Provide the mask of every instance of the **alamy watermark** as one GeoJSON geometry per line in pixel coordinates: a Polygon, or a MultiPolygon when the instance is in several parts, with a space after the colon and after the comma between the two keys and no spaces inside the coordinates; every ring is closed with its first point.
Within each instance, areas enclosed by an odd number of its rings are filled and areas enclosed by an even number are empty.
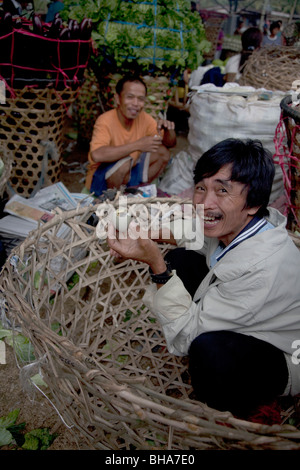
{"type": "Polygon", "coordinates": [[[296,349],[295,350],[292,354],[292,363],[296,365],[299,365],[300,363],[300,357],[297,356],[300,356],[300,340],[294,340],[292,344],[292,349],[296,349]]]}
{"type": "Polygon", "coordinates": [[[100,204],[97,209],[96,214],[99,218],[96,233],[99,240],[105,240],[107,236],[107,228],[110,223],[114,228],[113,238],[123,239],[130,238],[135,239],[139,238],[146,239],[146,238],[166,240],[170,239],[170,233],[177,239],[184,239],[188,244],[190,249],[200,249],[203,245],[204,238],[203,223],[204,206],[199,204],[195,206],[190,203],[178,204],[180,203],[156,202],[147,204],[138,202],[128,204],[126,197],[120,198],[117,208],[108,203],[100,204]]]}

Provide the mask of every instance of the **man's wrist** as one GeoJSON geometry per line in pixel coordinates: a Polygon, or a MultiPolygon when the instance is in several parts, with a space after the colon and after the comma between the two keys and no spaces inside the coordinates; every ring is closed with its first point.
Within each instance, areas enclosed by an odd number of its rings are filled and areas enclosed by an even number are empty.
{"type": "Polygon", "coordinates": [[[166,269],[163,271],[154,273],[151,267],[149,267],[149,271],[151,278],[152,282],[156,283],[157,284],[163,284],[167,283],[172,276],[172,271],[171,267],[169,263],[165,263],[165,265],[166,269]]]}

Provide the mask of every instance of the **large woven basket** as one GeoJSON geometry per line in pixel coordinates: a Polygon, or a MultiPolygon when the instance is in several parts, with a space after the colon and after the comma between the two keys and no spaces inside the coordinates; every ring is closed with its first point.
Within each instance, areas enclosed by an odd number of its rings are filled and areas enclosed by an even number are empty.
{"type": "Polygon", "coordinates": [[[6,186],[11,174],[12,166],[12,160],[10,152],[0,146],[0,159],[2,160],[3,164],[3,169],[0,175],[0,201],[1,201],[6,190],[6,186]]]}
{"type": "Polygon", "coordinates": [[[95,76],[94,72],[91,68],[87,68],[84,73],[85,80],[82,86],[77,98],[74,103],[73,109],[76,117],[78,133],[78,141],[90,143],[95,122],[97,118],[104,110],[103,106],[100,99],[100,90],[99,83],[95,76]]]}
{"type": "Polygon", "coordinates": [[[204,59],[213,59],[214,57],[217,44],[218,40],[219,33],[221,29],[222,24],[228,16],[222,13],[217,12],[208,10],[204,10],[200,9],[199,13],[202,19],[204,27],[207,41],[211,42],[211,47],[209,51],[204,54],[204,59]]]}
{"type": "MultiPolygon", "coordinates": [[[[114,262],[105,244],[99,244],[94,225],[86,222],[94,215],[95,207],[90,206],[66,213],[58,212],[52,220],[34,232],[14,251],[4,267],[1,278],[1,291],[6,303],[8,320],[13,327],[20,327],[34,347],[36,362],[44,380],[48,385],[47,393],[66,423],[80,432],[82,442],[95,449],[197,450],[204,449],[300,449],[300,431],[288,424],[268,426],[236,419],[228,412],[220,412],[192,399],[192,391],[187,370],[186,359],[170,355],[160,325],[144,305],[142,296],[149,279],[147,266],[133,261],[114,262]],[[69,237],[62,239],[59,233],[63,227],[68,228],[69,237]],[[74,283],[74,272],[77,278],[74,283]]],[[[145,198],[143,203],[147,208],[153,200],[145,198]]],[[[171,247],[160,245],[163,253],[171,247]]]]}
{"type": "Polygon", "coordinates": [[[49,87],[41,89],[26,87],[21,90],[16,89],[14,93],[7,97],[5,103],[0,105],[0,145],[12,154],[14,163],[9,183],[13,191],[25,197],[29,197],[36,188],[59,181],[62,161],[61,153],[64,140],[62,132],[68,108],[74,100],[78,92],[77,89],[68,88],[59,91],[49,87]]]}
{"type": "Polygon", "coordinates": [[[265,46],[253,52],[247,61],[243,71],[242,77],[239,81],[240,84],[246,86],[252,86],[256,88],[264,88],[273,91],[289,91],[292,87],[292,83],[300,77],[300,63],[299,58],[300,50],[298,47],[286,46],[265,46]]]}

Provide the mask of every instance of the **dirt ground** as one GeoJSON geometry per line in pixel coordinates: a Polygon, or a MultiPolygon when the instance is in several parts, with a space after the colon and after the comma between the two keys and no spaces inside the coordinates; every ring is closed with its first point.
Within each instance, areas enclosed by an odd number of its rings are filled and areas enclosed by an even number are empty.
{"type": "MultiPolygon", "coordinates": [[[[56,411],[46,398],[38,392],[33,402],[30,398],[24,391],[20,379],[19,370],[14,355],[13,349],[9,346],[6,347],[6,364],[0,364],[0,418],[3,416],[16,409],[20,409],[20,413],[16,424],[26,422],[26,433],[37,428],[49,428],[51,434],[56,434],[58,435],[48,450],[80,450],[83,448],[81,444],[79,434],[68,429],[64,424],[56,411]]],[[[84,186],[85,174],[85,165],[87,158],[88,146],[81,144],[79,145],[76,140],[68,135],[73,134],[72,121],[68,121],[65,135],[66,143],[66,150],[64,154],[64,164],[60,179],[71,192],[81,192],[84,186]]],[[[178,136],[178,142],[176,147],[173,151],[175,154],[186,146],[187,141],[185,135],[182,134],[178,136]]]]}
{"type": "MultiPolygon", "coordinates": [[[[77,441],[78,435],[75,437],[74,433],[65,426],[56,411],[46,398],[38,392],[32,401],[28,394],[24,392],[20,377],[19,372],[12,347],[6,346],[6,364],[0,364],[0,417],[5,416],[11,411],[21,409],[16,424],[26,423],[25,432],[28,432],[38,428],[49,428],[50,434],[58,434],[49,449],[52,450],[79,450],[80,443],[77,441]]],[[[5,450],[10,450],[6,446],[5,450]]]]}

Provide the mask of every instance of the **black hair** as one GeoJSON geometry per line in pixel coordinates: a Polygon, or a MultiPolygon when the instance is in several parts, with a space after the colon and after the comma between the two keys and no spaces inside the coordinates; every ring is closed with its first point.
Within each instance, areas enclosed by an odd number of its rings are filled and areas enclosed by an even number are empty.
{"type": "Polygon", "coordinates": [[[147,95],[147,87],[144,81],[139,75],[135,74],[127,74],[121,78],[117,83],[116,88],[116,92],[119,96],[120,95],[126,82],[132,82],[130,83],[138,82],[142,84],[145,88],[146,93],[147,95]]]}
{"type": "Polygon", "coordinates": [[[279,22],[277,21],[275,21],[271,23],[270,27],[270,31],[271,33],[274,29],[278,28],[276,29],[280,29],[281,26],[279,22]]]}
{"type": "Polygon", "coordinates": [[[267,208],[271,192],[275,172],[275,168],[271,152],[263,147],[261,141],[248,139],[245,141],[238,139],[230,138],[220,142],[204,153],[199,159],[195,167],[194,174],[194,183],[196,184],[203,179],[214,175],[225,165],[232,164],[231,180],[245,184],[248,188],[245,208],[260,207],[257,214],[261,216],[268,213],[267,208]]]}

